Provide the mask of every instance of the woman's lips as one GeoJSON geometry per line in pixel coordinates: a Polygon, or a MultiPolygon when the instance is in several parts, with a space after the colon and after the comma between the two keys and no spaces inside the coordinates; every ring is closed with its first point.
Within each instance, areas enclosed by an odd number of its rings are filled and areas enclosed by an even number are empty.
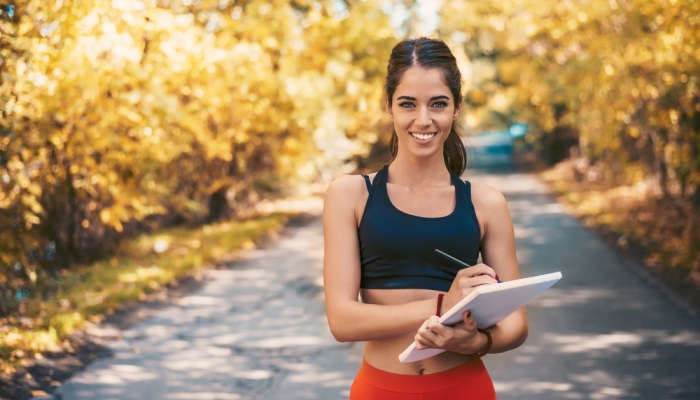
{"type": "Polygon", "coordinates": [[[420,132],[409,132],[410,137],[411,136],[420,142],[427,142],[429,141],[437,135],[437,132],[424,132],[426,133],[420,132]]]}

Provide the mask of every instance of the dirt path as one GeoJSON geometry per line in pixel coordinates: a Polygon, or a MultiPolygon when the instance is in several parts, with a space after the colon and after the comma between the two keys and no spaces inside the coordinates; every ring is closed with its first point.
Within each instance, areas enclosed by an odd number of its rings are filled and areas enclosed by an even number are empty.
{"type": "MultiPolygon", "coordinates": [[[[55,391],[53,396],[64,400],[85,399],[347,399],[348,389],[361,359],[361,344],[337,344],[327,330],[321,288],[322,232],[319,217],[305,225],[289,227],[281,240],[246,254],[247,259],[226,269],[207,271],[204,286],[146,320],[121,333],[121,339],[110,345],[115,356],[94,362],[55,391]]],[[[528,307],[531,334],[524,345],[513,351],[484,357],[494,381],[500,399],[699,399],[700,323],[689,311],[652,283],[638,266],[632,265],[571,217],[547,193],[546,189],[531,175],[505,172],[492,174],[475,174],[472,179],[490,182],[506,194],[514,219],[521,269],[523,277],[560,270],[565,278],[528,307]]]]}

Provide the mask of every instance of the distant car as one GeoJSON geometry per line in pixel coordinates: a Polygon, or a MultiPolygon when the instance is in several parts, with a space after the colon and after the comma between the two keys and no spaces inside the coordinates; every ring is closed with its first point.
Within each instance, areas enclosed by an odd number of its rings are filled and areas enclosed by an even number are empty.
{"type": "Polygon", "coordinates": [[[513,141],[518,138],[523,137],[528,131],[528,126],[525,124],[518,123],[512,125],[506,130],[476,133],[464,139],[464,143],[467,149],[470,164],[474,166],[484,166],[510,164],[512,160],[513,141]]]}

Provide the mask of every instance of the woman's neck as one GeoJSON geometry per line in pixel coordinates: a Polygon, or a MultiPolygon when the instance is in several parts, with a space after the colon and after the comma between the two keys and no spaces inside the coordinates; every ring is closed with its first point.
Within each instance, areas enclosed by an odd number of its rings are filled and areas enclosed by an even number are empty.
{"type": "Polygon", "coordinates": [[[425,158],[403,157],[400,152],[389,166],[389,174],[391,178],[391,183],[412,188],[422,188],[449,185],[451,182],[450,173],[447,168],[442,154],[437,157],[425,158]]]}

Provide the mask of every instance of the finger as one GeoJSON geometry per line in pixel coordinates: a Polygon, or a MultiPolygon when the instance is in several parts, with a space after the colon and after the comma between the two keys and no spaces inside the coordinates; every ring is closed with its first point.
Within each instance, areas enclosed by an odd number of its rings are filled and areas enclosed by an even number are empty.
{"type": "Polygon", "coordinates": [[[452,329],[451,327],[444,325],[438,321],[436,321],[430,325],[430,331],[437,335],[438,336],[442,336],[449,335],[449,330],[452,329]]]}
{"type": "Polygon", "coordinates": [[[497,283],[497,280],[493,277],[489,275],[483,274],[485,275],[479,275],[470,277],[465,279],[468,283],[469,286],[477,286],[485,284],[497,283]]]}
{"type": "Polygon", "coordinates": [[[427,329],[435,333],[438,333],[441,329],[443,327],[442,323],[439,322],[439,318],[436,316],[432,316],[426,321],[426,325],[427,329]]]}
{"type": "Polygon", "coordinates": [[[419,333],[414,338],[415,343],[416,342],[417,346],[420,345],[424,347],[436,347],[435,342],[436,337],[432,338],[427,335],[419,333]]]}
{"type": "Polygon", "coordinates": [[[468,324],[474,321],[473,315],[470,310],[465,310],[467,311],[463,312],[462,316],[464,324],[468,324]]]}
{"type": "Polygon", "coordinates": [[[465,322],[466,321],[473,317],[472,316],[471,310],[467,309],[462,314],[462,318],[465,322]]]}
{"type": "Polygon", "coordinates": [[[484,273],[494,278],[496,278],[497,273],[496,272],[493,268],[485,264],[482,263],[477,265],[482,269],[482,273],[484,273]]]}
{"type": "Polygon", "coordinates": [[[463,321],[462,325],[466,328],[470,330],[476,328],[476,321],[475,317],[473,313],[471,313],[471,310],[466,310],[462,313],[463,321]]]}
{"type": "Polygon", "coordinates": [[[489,275],[495,279],[496,274],[495,270],[486,264],[480,263],[467,269],[467,276],[489,275]]]}
{"type": "Polygon", "coordinates": [[[463,321],[463,327],[467,329],[468,330],[472,330],[476,329],[477,324],[474,318],[468,318],[463,321]]]}
{"type": "Polygon", "coordinates": [[[416,348],[418,349],[431,348],[435,348],[436,346],[431,342],[421,338],[416,340],[416,348]]]}
{"type": "Polygon", "coordinates": [[[427,326],[423,329],[418,331],[418,333],[431,338],[437,336],[437,333],[432,329],[428,326],[427,326]]]}
{"type": "Polygon", "coordinates": [[[459,287],[462,297],[465,297],[471,293],[477,287],[483,285],[494,284],[498,282],[494,279],[485,275],[476,277],[472,278],[462,278],[459,282],[459,287]]]}
{"type": "Polygon", "coordinates": [[[483,284],[487,284],[499,282],[495,278],[487,274],[480,274],[478,275],[468,276],[464,276],[460,277],[458,281],[460,285],[460,287],[465,288],[469,288],[475,286],[483,284]]]}
{"type": "Polygon", "coordinates": [[[424,330],[427,329],[428,325],[430,321],[430,318],[429,318],[425,320],[418,329],[418,331],[424,330]]]}
{"type": "Polygon", "coordinates": [[[423,339],[424,339],[435,342],[438,337],[438,334],[427,328],[426,329],[420,330],[418,331],[417,336],[418,336],[423,339]]]}

